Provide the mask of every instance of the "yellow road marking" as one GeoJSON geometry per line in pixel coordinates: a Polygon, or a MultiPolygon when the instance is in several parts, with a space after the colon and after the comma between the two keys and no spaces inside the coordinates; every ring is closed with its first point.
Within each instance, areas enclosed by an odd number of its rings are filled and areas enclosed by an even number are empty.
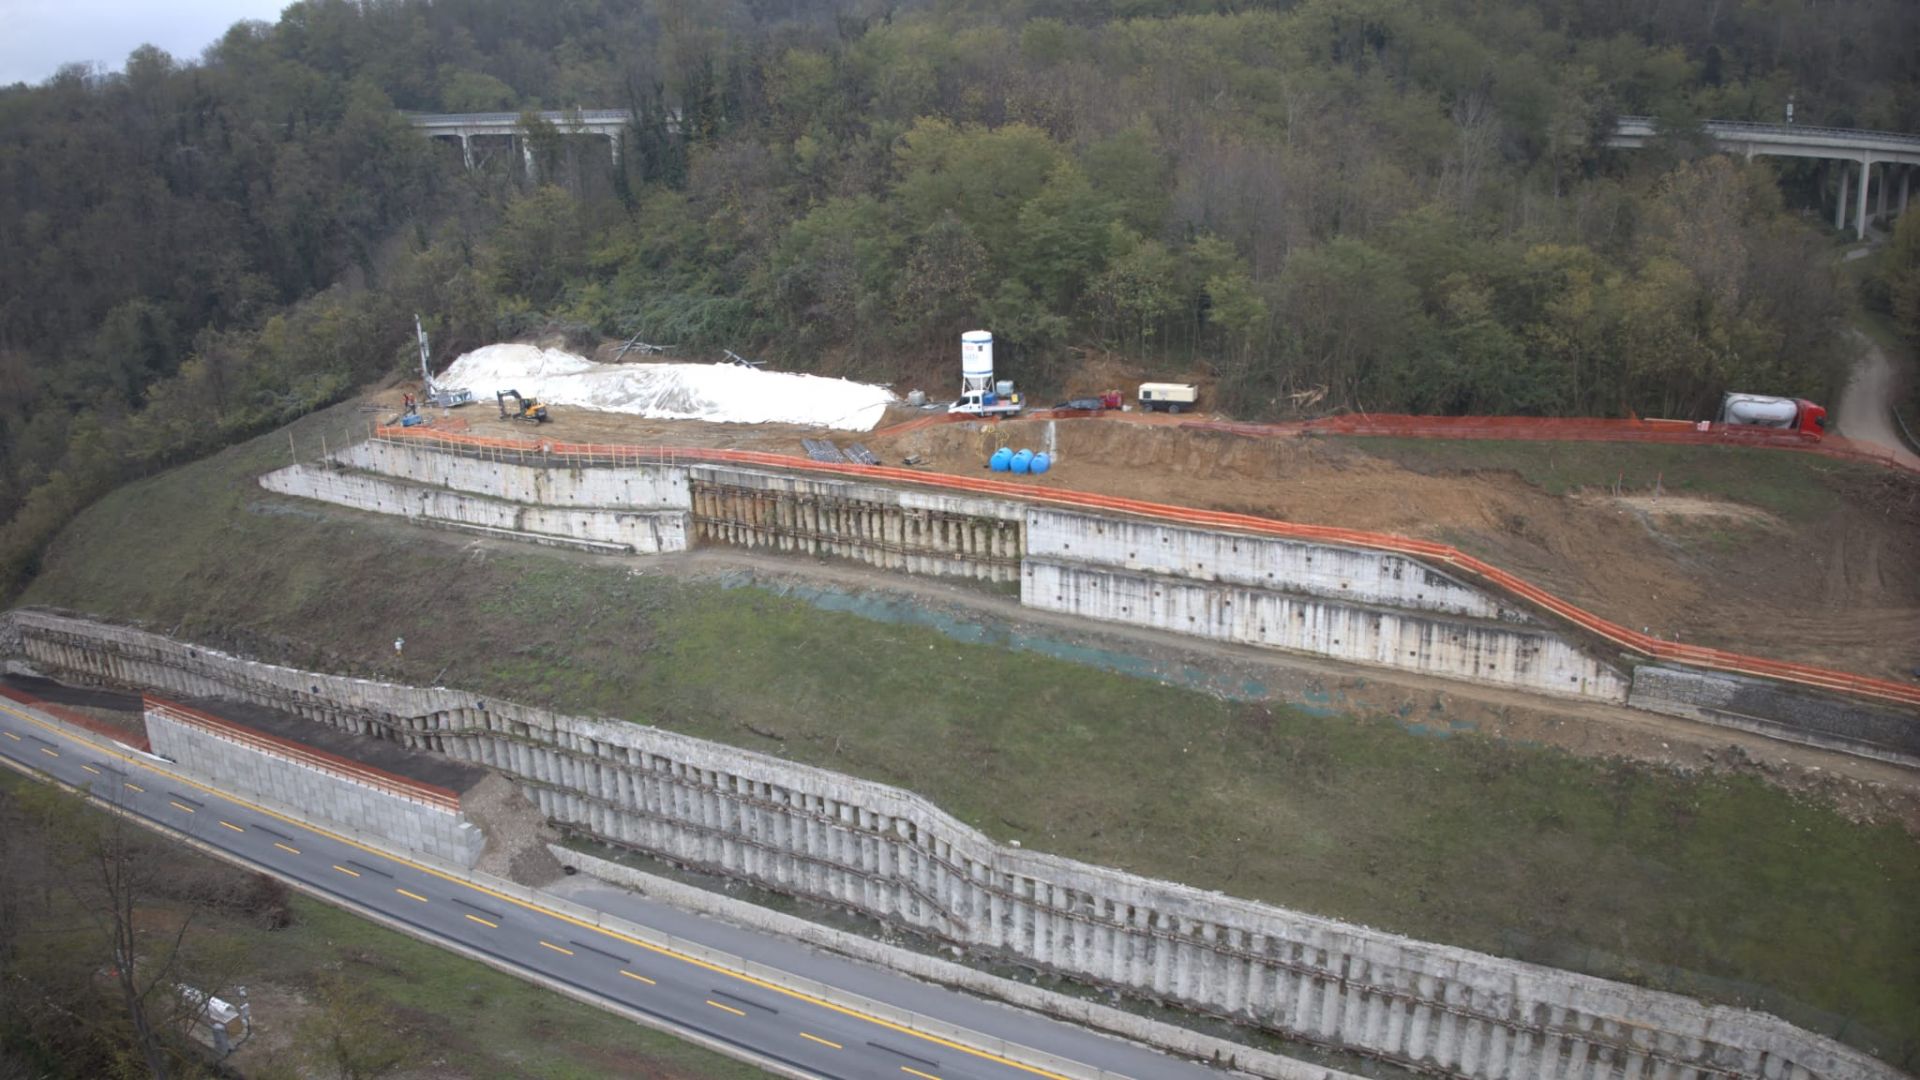
{"type": "Polygon", "coordinates": [[[727,1012],[740,1016],[745,1016],[744,1011],[709,999],[707,999],[706,1004],[727,1012]]]}
{"type": "Polygon", "coordinates": [[[333,868],[343,873],[357,878],[361,876],[358,872],[334,863],[333,868]]]}
{"type": "Polygon", "coordinates": [[[842,1044],[818,1037],[803,1031],[799,1033],[801,1037],[810,1041],[836,1049],[844,1049],[842,1044]]]}
{"type": "MultiPolygon", "coordinates": [[[[636,947],[759,988],[918,1040],[996,1063],[1045,1080],[1071,1080],[1066,1076],[942,1037],[923,1033],[865,1012],[715,964],[675,950],[623,934],[406,859],[330,831],[303,820],[262,807],[192,779],[160,768],[152,762],[85,741],[100,752],[284,823],[497,900],[636,947]]],[[[49,732],[73,738],[67,731],[0,702],[1,711],[49,732]]],[[[359,874],[335,865],[336,869],[358,878],[359,874]]],[[[128,783],[135,790],[145,790],[128,783]]]]}
{"type": "Polygon", "coordinates": [[[395,892],[407,897],[423,903],[429,902],[427,897],[414,893],[402,888],[396,888],[395,892]]]}
{"type": "Polygon", "coordinates": [[[901,1066],[901,1071],[923,1078],[923,1080],[940,1080],[940,1078],[931,1074],[905,1066],[901,1066]]]}
{"type": "Polygon", "coordinates": [[[40,752],[57,758],[59,755],[57,751],[44,747],[40,747],[40,752]]]}
{"type": "Polygon", "coordinates": [[[539,944],[551,950],[570,956],[575,955],[572,950],[541,940],[539,944]]]}
{"type": "Polygon", "coordinates": [[[169,800],[171,805],[185,812],[194,813],[194,809],[179,802],[174,800],[169,800]]]}
{"type": "Polygon", "coordinates": [[[657,985],[656,981],[650,978],[622,969],[618,973],[625,977],[642,982],[648,985],[657,985]]]}
{"type": "Polygon", "coordinates": [[[128,789],[138,792],[144,793],[145,789],[137,785],[130,782],[123,782],[123,786],[128,789]]]}
{"type": "Polygon", "coordinates": [[[101,771],[93,766],[83,764],[82,769],[96,775],[101,775],[101,771]]]}
{"type": "Polygon", "coordinates": [[[469,920],[491,928],[498,928],[498,924],[476,915],[470,914],[464,916],[469,920]]]}
{"type": "Polygon", "coordinates": [[[283,843],[275,842],[274,846],[295,855],[302,854],[299,850],[283,843]]]}
{"type": "Polygon", "coordinates": [[[9,731],[3,733],[16,741],[21,741],[21,736],[9,731]]]}
{"type": "Polygon", "coordinates": [[[237,832],[243,832],[247,831],[243,827],[235,825],[222,819],[219,823],[223,826],[237,832]]]}

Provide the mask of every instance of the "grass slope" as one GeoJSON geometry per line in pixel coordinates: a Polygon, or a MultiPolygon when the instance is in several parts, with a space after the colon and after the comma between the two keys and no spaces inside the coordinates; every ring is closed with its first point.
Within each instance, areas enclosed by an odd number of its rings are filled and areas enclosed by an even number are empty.
{"type": "MultiPolygon", "coordinates": [[[[660,725],[912,788],[989,833],[1050,851],[1473,948],[1764,1005],[1809,1025],[1872,1042],[1898,1062],[1920,1015],[1920,848],[1897,827],[1862,827],[1747,778],[1683,776],[1470,737],[1435,740],[1393,724],[1235,704],[1035,655],[957,643],[929,629],[872,622],[759,591],[680,581],[528,550],[491,554],[381,518],[324,515],[258,491],[250,476],[288,455],[284,433],[114,493],[68,529],[26,600],[112,616],[291,662],[476,688],[500,696],[660,725]],[[408,639],[403,664],[390,655],[394,636],[408,639]]],[[[345,415],[337,412],[302,425],[302,445],[345,415]]]]}
{"type": "Polygon", "coordinates": [[[1837,511],[1844,497],[1832,478],[1877,478],[1884,468],[1778,449],[1748,447],[1582,442],[1414,439],[1367,437],[1338,440],[1354,450],[1380,457],[1419,473],[1440,474],[1478,470],[1511,471],[1536,487],[1556,495],[1582,489],[1611,490],[1617,482],[1626,493],[1652,492],[1657,484],[1668,494],[1717,497],[1760,508],[1795,524],[1817,522],[1837,511]]]}

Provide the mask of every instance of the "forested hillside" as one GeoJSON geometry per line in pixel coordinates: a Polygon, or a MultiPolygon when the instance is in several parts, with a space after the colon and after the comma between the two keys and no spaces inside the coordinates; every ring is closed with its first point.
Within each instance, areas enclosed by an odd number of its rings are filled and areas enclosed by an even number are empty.
{"type": "MultiPolygon", "coordinates": [[[[1739,4],[1601,0],[989,1],[884,4],[876,1],[308,0],[266,23],[240,24],[193,62],[138,50],[119,74],[70,69],[41,86],[0,89],[0,519],[0,591],[31,573],[38,548],[75,509],[122,479],[306,412],[403,363],[416,309],[447,351],[542,327],[765,352],[788,366],[885,376],[977,325],[994,330],[1010,367],[1039,388],[1063,382],[1080,350],[1115,351],[1148,368],[1210,371],[1225,407],[1247,416],[1339,407],[1447,412],[1695,415],[1727,388],[1820,395],[1834,383],[1849,304],[1821,207],[1838,178],[1815,162],[1741,162],[1708,155],[1690,126],[1701,117],[1777,120],[1791,95],[1800,121],[1920,132],[1920,7],[1907,0],[1752,0],[1739,4]],[[539,184],[506,158],[468,174],[454,149],[418,138],[398,110],[511,110],[628,106],[639,114],[617,171],[600,143],[537,133],[539,184]],[[1670,134],[1648,152],[1606,152],[1598,142],[1619,114],[1656,114],[1670,134]]],[[[1898,308],[1910,284],[1873,293],[1898,308]]]]}

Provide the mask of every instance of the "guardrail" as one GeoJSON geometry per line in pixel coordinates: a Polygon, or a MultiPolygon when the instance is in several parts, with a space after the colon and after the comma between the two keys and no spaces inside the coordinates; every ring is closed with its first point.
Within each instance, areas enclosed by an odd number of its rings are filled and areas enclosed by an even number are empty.
{"type": "MultiPolygon", "coordinates": [[[[1787,136],[1794,135],[1808,135],[1888,142],[1911,148],[1920,148],[1920,135],[1871,129],[1859,129],[1746,121],[1720,120],[1706,120],[1701,122],[1701,128],[1711,134],[1721,131],[1787,136]]],[[[1616,117],[1616,127],[1641,126],[1658,131],[1658,122],[1656,117],[1635,115],[1616,117]]]]}
{"type": "Polygon", "coordinates": [[[569,465],[604,464],[610,465],[726,463],[872,479],[1036,503],[1116,512],[1156,520],[1392,552],[1454,567],[1633,654],[1735,674],[1760,677],[1920,708],[1920,686],[1687,644],[1664,641],[1601,618],[1495,566],[1444,544],[1358,530],[1288,522],[1236,513],[1194,509],[1125,498],[949,474],[933,474],[895,467],[829,463],[754,451],[529,441],[436,431],[425,428],[376,427],[372,437],[385,441],[427,443],[461,455],[557,458],[569,465]]]}
{"type": "Polygon", "coordinates": [[[146,711],[282,759],[401,798],[456,814],[460,811],[460,796],[451,789],[415,780],[254,729],[150,695],[143,695],[143,706],[146,711]]]}

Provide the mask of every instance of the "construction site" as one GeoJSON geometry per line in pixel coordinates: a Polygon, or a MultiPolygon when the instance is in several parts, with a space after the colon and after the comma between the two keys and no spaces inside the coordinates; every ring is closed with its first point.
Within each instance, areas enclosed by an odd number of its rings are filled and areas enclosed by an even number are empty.
{"type": "MultiPolygon", "coordinates": [[[[1917,1061],[1920,1000],[1898,958],[1920,857],[1920,468],[1833,432],[1801,401],[1764,431],[1740,418],[1465,424],[1389,416],[1252,426],[1210,413],[1206,382],[1154,382],[1116,365],[1090,365],[1055,407],[1040,407],[993,371],[989,339],[964,341],[957,398],[763,370],[750,362],[656,365],[601,349],[600,362],[536,344],[493,346],[221,456],[190,480],[164,477],[90,513],[152,517],[193,484],[206,520],[173,518],[144,556],[156,583],[109,578],[119,541],[81,522],[0,636],[22,672],[167,696],[102,719],[247,793],[534,887],[577,865],[617,880],[620,860],[762,889],[1002,968],[1192,1014],[1326,1055],[1326,1076],[1384,1068],[1442,1075],[1894,1076],[1917,1061]],[[1877,934],[1842,960],[1801,887],[1861,879],[1836,905],[1877,934]],[[393,806],[333,789],[344,761],[402,784],[393,806]],[[418,762],[358,754],[355,744],[400,749],[418,762]],[[192,606],[162,592],[158,579],[188,585],[192,606]]],[[[1197,1057],[1196,1047],[1110,1019],[1106,1029],[1197,1057]]]]}

